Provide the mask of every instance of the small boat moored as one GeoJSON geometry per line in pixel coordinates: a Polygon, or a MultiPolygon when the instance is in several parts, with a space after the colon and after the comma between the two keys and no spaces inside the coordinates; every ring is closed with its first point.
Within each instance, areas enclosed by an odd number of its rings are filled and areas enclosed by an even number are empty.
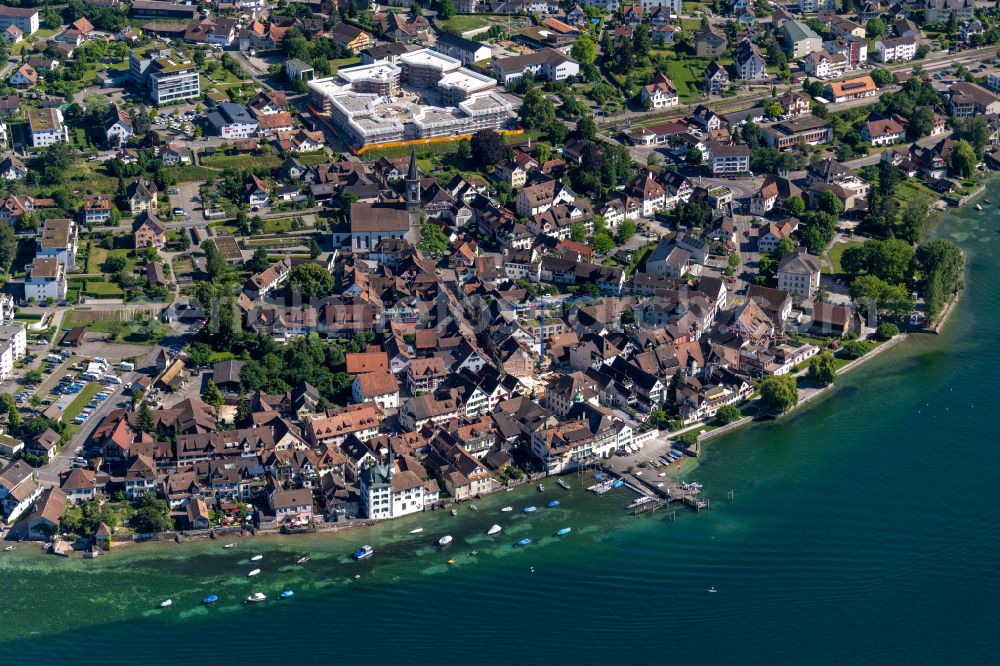
{"type": "Polygon", "coordinates": [[[258,575],[261,571],[261,569],[254,569],[247,574],[249,578],[250,577],[258,575]]]}
{"type": "Polygon", "coordinates": [[[571,532],[573,528],[569,527],[565,527],[558,530],[555,534],[557,536],[563,536],[571,532]]]}
{"type": "Polygon", "coordinates": [[[538,492],[544,492],[544,485],[541,483],[539,483],[537,487],[538,492]]]}
{"type": "Polygon", "coordinates": [[[355,560],[361,560],[366,559],[370,557],[375,553],[372,547],[368,545],[364,545],[358,550],[353,553],[352,556],[355,560]]]}
{"type": "Polygon", "coordinates": [[[294,596],[294,592],[290,590],[286,590],[286,591],[281,592],[279,596],[282,599],[286,599],[290,598],[294,596]]]}
{"type": "Polygon", "coordinates": [[[977,203],[975,206],[975,210],[980,211],[984,210],[983,209],[981,205],[977,203]]]}
{"type": "Polygon", "coordinates": [[[533,541],[529,538],[524,538],[515,543],[516,548],[517,547],[522,547],[527,545],[531,543],[533,541]]]}
{"type": "Polygon", "coordinates": [[[409,531],[409,534],[413,535],[416,534],[423,532],[423,527],[419,527],[409,531]]]}
{"type": "Polygon", "coordinates": [[[237,546],[237,543],[227,543],[229,544],[225,544],[223,547],[227,549],[232,548],[237,546]]]}
{"type": "Polygon", "coordinates": [[[160,608],[164,608],[168,607],[172,605],[172,601],[171,599],[167,599],[161,602],[160,602],[159,606],[160,608]]]}
{"type": "Polygon", "coordinates": [[[456,560],[452,559],[448,559],[450,560],[447,560],[447,564],[452,565],[456,564],[456,560]]]}
{"type": "Polygon", "coordinates": [[[497,534],[502,531],[502,526],[495,524],[487,530],[486,535],[493,535],[497,534]]]}
{"type": "Polygon", "coordinates": [[[474,504],[470,504],[469,507],[470,510],[476,512],[478,512],[478,507],[474,504]]]}
{"type": "Polygon", "coordinates": [[[308,563],[310,561],[310,557],[306,556],[300,558],[295,562],[300,565],[308,563]]]}
{"type": "Polygon", "coordinates": [[[565,490],[569,490],[571,489],[569,485],[561,478],[557,480],[557,485],[558,485],[565,490]]]}
{"type": "Polygon", "coordinates": [[[613,488],[619,488],[623,486],[625,481],[621,479],[617,479],[612,485],[613,488]]]}
{"type": "Polygon", "coordinates": [[[537,507],[533,506],[528,506],[523,509],[524,514],[525,513],[531,513],[537,511],[537,507]]]}
{"type": "Polygon", "coordinates": [[[453,508],[451,511],[452,516],[457,516],[458,514],[457,510],[453,508]]]}
{"type": "Polygon", "coordinates": [[[209,595],[202,600],[203,605],[209,605],[217,601],[218,600],[218,596],[214,595],[209,595]]]}
{"type": "Polygon", "coordinates": [[[9,552],[14,551],[16,547],[12,545],[11,545],[4,548],[4,552],[9,552]]]}
{"type": "Polygon", "coordinates": [[[513,509],[513,507],[508,506],[501,508],[501,512],[511,512],[513,509]]]}
{"type": "Polygon", "coordinates": [[[261,560],[263,556],[259,554],[250,558],[250,561],[257,561],[261,560]]]}
{"type": "Polygon", "coordinates": [[[451,543],[453,539],[451,535],[445,535],[438,540],[437,544],[440,546],[445,546],[451,543]]]}
{"type": "Polygon", "coordinates": [[[548,502],[546,506],[550,508],[553,508],[559,506],[560,502],[559,500],[553,500],[549,502],[548,502]]]}
{"type": "Polygon", "coordinates": [[[266,601],[267,597],[264,593],[256,592],[249,596],[246,600],[247,603],[256,603],[266,601]]]}

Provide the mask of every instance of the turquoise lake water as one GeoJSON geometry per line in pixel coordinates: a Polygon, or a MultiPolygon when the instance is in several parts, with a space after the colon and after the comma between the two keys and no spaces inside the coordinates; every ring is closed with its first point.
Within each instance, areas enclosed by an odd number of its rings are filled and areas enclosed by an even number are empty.
{"type": "MultiPolygon", "coordinates": [[[[477,503],[481,511],[425,514],[368,529],[323,536],[247,540],[227,551],[218,542],[125,548],[93,561],[42,556],[27,547],[0,555],[0,662],[7,664],[210,663],[214,664],[313,663],[552,663],[617,663],[632,659],[710,663],[998,663],[1000,531],[993,507],[1000,467],[998,407],[1000,365],[992,343],[1000,328],[1000,212],[986,211],[963,210],[942,223],[937,233],[957,239],[969,253],[968,288],[944,335],[912,338],[847,376],[828,397],[779,423],[754,426],[712,441],[690,478],[702,481],[713,508],[699,514],[680,510],[674,523],[663,512],[636,519],[623,509],[634,496],[622,489],[598,498],[582,489],[592,481],[572,477],[570,493],[549,482],[545,492],[502,493],[477,503]],[[501,506],[543,505],[554,498],[562,505],[530,515],[498,512],[501,506]],[[348,554],[366,542],[377,548],[373,560],[355,564],[348,554]],[[271,596],[263,605],[247,606],[241,600],[256,590],[271,596]],[[432,545],[444,533],[456,538],[444,552],[432,545]],[[482,534],[495,521],[505,528],[497,538],[482,534]],[[197,603],[210,593],[221,598],[211,609],[197,603]],[[294,589],[294,600],[276,600],[283,589],[294,589]],[[536,541],[523,549],[512,545],[523,536],[536,541]],[[566,525],[574,530],[562,539],[552,535],[566,525]],[[169,596],[174,606],[160,611],[156,604],[169,596]],[[305,553],[313,559],[303,567],[294,562],[305,553]]],[[[1000,202],[1000,187],[993,186],[987,196],[1000,202]]]]}

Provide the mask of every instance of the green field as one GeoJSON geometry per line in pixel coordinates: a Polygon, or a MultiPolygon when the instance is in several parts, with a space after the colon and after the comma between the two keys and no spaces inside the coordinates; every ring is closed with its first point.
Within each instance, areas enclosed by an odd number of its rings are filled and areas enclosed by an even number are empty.
{"type": "Polygon", "coordinates": [[[343,67],[348,67],[360,64],[360,56],[337,59],[331,59],[329,62],[331,69],[331,74],[337,74],[338,70],[343,67]]]}
{"type": "Polygon", "coordinates": [[[830,264],[828,272],[835,274],[839,274],[843,272],[841,261],[843,254],[848,248],[857,247],[861,247],[864,243],[853,241],[849,242],[837,243],[830,248],[827,254],[830,264]]]}
{"type": "Polygon", "coordinates": [[[79,415],[94,396],[100,391],[101,385],[97,383],[91,382],[86,384],[77,396],[67,407],[64,411],[62,417],[63,422],[67,423],[71,421],[79,415]]]}
{"type": "Polygon", "coordinates": [[[461,33],[467,31],[489,26],[492,23],[489,17],[474,15],[454,15],[449,19],[437,22],[440,27],[451,32],[461,33]]]}
{"type": "Polygon", "coordinates": [[[264,155],[241,154],[231,155],[218,153],[208,156],[203,155],[200,159],[202,165],[206,167],[244,169],[274,169],[280,166],[282,161],[280,157],[274,154],[264,155]]]}

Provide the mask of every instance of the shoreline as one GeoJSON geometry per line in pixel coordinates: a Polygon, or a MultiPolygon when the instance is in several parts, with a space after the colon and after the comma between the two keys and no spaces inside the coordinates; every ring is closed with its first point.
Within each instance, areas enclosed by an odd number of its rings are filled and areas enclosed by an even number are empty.
{"type": "MultiPolygon", "coordinates": [[[[306,530],[287,533],[280,528],[262,530],[258,528],[249,529],[241,528],[233,537],[242,539],[263,537],[332,534],[361,527],[372,527],[380,523],[388,523],[393,521],[375,521],[368,519],[357,519],[348,523],[319,523],[306,530]]],[[[112,550],[138,546],[147,543],[182,544],[188,541],[220,541],[235,528],[216,527],[202,532],[171,532],[168,537],[138,540],[132,539],[113,541],[113,547],[101,551],[105,556],[112,550]]],[[[700,433],[696,447],[697,455],[684,457],[691,459],[679,477],[688,474],[698,468],[702,444],[713,438],[730,433],[749,425],[768,419],[757,416],[746,416],[732,423],[700,433]]],[[[837,369],[836,376],[843,376],[920,332],[901,333],[862,356],[837,369]]],[[[939,335],[950,320],[964,291],[964,287],[952,295],[935,324],[922,332],[939,335]]],[[[800,396],[795,406],[776,420],[781,419],[809,405],[839,386],[835,380],[830,384],[816,389],[808,395],[800,396]]],[[[658,453],[644,448],[632,456],[655,457],[672,448],[675,441],[674,433],[666,433],[666,437],[659,441],[665,450],[658,453]]],[[[959,209],[985,193],[989,184],[1000,174],[993,173],[988,176],[977,190],[955,208],[959,209]]],[[[549,478],[549,474],[528,476],[507,491],[522,485],[529,485],[538,478],[549,478]]],[[[31,542],[39,546],[38,550],[41,555],[57,555],[48,548],[51,542],[31,542]]],[[[451,507],[462,502],[452,501],[431,512],[446,511],[451,507]]],[[[62,556],[69,560],[78,552],[74,550],[72,555],[62,556]]],[[[499,493],[503,489],[499,488],[486,496],[499,493]]],[[[613,463],[607,462],[607,467],[617,469],[613,463]]],[[[567,472],[556,477],[574,473],[567,472]]],[[[937,223],[944,221],[939,217],[937,223]]]]}

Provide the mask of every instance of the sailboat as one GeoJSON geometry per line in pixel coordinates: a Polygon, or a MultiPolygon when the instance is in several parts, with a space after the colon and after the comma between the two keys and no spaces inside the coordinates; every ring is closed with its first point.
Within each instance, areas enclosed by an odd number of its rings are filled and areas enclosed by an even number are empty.
{"type": "Polygon", "coordinates": [[[499,525],[495,524],[485,533],[488,535],[493,535],[497,534],[502,531],[502,527],[499,525]]]}

